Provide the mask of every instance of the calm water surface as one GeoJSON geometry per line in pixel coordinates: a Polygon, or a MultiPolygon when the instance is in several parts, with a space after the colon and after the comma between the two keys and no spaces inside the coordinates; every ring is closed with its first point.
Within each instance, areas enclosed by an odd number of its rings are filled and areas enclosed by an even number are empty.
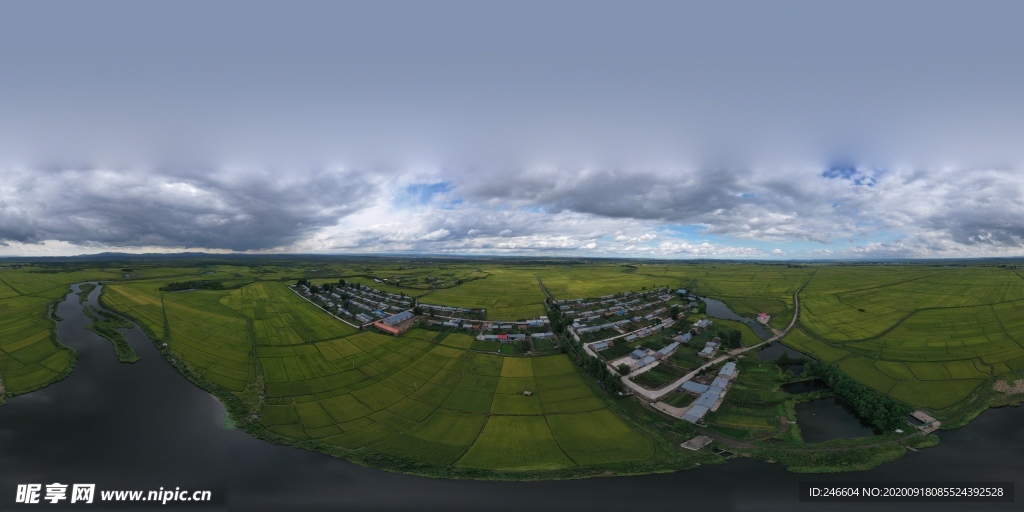
{"type": "Polygon", "coordinates": [[[805,442],[814,443],[838,439],[873,436],[877,433],[870,424],[863,421],[851,410],[834,398],[830,397],[812,401],[799,403],[795,406],[797,421],[801,431],[801,435],[805,442]]]}
{"type": "Polygon", "coordinates": [[[787,393],[792,394],[799,394],[826,389],[828,388],[827,384],[821,379],[813,379],[782,385],[781,389],[787,393]]]}
{"type": "Polygon", "coordinates": [[[768,339],[774,334],[763,325],[752,319],[738,315],[724,303],[718,300],[705,297],[701,299],[707,304],[706,313],[709,317],[737,321],[745,323],[762,339],[768,339]]]}
{"type": "Polygon", "coordinates": [[[771,361],[783,356],[784,355],[792,359],[798,359],[805,358],[806,355],[785,345],[778,341],[772,343],[758,352],[758,357],[763,361],[771,361]]]}
{"type": "MultiPolygon", "coordinates": [[[[137,327],[126,336],[142,359],[133,365],[119,364],[109,342],[84,329],[87,321],[75,296],[59,305],[59,339],[80,351],[77,368],[66,380],[39,391],[10,399],[0,412],[0,509],[28,510],[13,503],[17,483],[96,483],[99,489],[153,489],[179,486],[188,489],[211,489],[226,501],[208,509],[250,511],[364,510],[373,511],[632,511],[818,511],[822,506],[796,501],[800,481],[1014,481],[1024,493],[1024,466],[1017,455],[1024,453],[1024,409],[989,410],[965,429],[940,433],[942,444],[868,472],[851,474],[806,476],[790,473],[777,465],[743,459],[674,474],[530,483],[438,480],[376,471],[323,455],[259,441],[238,430],[225,430],[221,425],[225,412],[218,400],[188,382],[165,361],[137,327]]],[[[830,510],[911,511],[907,504],[875,504],[841,504],[830,510]]],[[[966,510],[963,504],[928,504],[920,510],[966,510]]],[[[986,505],[984,510],[1021,510],[1017,503],[986,505]]],[[[81,509],[81,505],[52,506],[48,503],[33,506],[38,510],[81,509]]],[[[195,510],[204,509],[191,505],[173,508],[195,510]]],[[[158,504],[138,510],[159,510],[158,504]]]]}

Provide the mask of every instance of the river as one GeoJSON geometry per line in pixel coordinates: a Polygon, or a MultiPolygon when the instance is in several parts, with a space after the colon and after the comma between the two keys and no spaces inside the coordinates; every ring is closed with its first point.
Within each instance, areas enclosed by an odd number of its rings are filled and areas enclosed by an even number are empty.
{"type": "MultiPolygon", "coordinates": [[[[942,444],[867,472],[835,475],[797,475],[775,464],[743,459],[673,474],[547,482],[504,482],[439,480],[378,471],[320,454],[271,444],[223,427],[224,407],[212,396],[191,384],[167,363],[137,327],[127,332],[128,341],[143,359],[132,365],[118,363],[110,343],[84,328],[88,321],[74,295],[59,305],[59,338],[80,352],[77,367],[67,379],[37,392],[8,399],[7,405],[0,407],[0,461],[0,509],[26,509],[13,504],[17,483],[97,483],[97,489],[155,489],[159,488],[210,489],[222,502],[206,508],[192,504],[174,508],[193,510],[287,511],[342,510],[391,511],[620,511],[626,509],[654,510],[818,511],[823,505],[796,501],[800,481],[1012,481],[1024,485],[1024,467],[1013,454],[1024,453],[1024,409],[1008,408],[988,411],[965,429],[940,433],[942,444]]],[[[906,512],[914,509],[905,504],[872,503],[869,510],[906,512]]],[[[34,506],[40,510],[71,509],[101,510],[98,506],[44,504],[34,506]]],[[[931,504],[927,510],[967,510],[966,504],[931,504]]],[[[833,505],[829,510],[858,511],[869,508],[853,503],[833,505]]],[[[985,504],[984,510],[1019,510],[1013,503],[985,504]]],[[[95,306],[98,289],[88,301],[95,306]]],[[[161,509],[157,504],[139,510],[161,509]]]]}
{"type": "Polygon", "coordinates": [[[705,297],[701,298],[706,304],[706,313],[709,317],[742,322],[746,324],[763,340],[770,338],[774,335],[769,329],[755,320],[738,315],[725,304],[718,300],[705,297]]]}

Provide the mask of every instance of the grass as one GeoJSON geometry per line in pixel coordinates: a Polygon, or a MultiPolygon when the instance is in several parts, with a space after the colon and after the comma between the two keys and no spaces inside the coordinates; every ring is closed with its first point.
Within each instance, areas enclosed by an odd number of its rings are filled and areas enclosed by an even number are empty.
{"type": "Polygon", "coordinates": [[[169,347],[169,352],[184,360],[192,373],[242,397],[251,387],[264,390],[250,405],[262,429],[295,442],[315,441],[347,450],[365,450],[408,463],[449,465],[475,471],[547,471],[641,459],[650,453],[640,450],[628,458],[618,452],[601,449],[590,455],[577,453],[586,445],[565,428],[554,434],[547,426],[549,416],[604,413],[601,426],[632,447],[650,443],[615,416],[584,382],[564,354],[526,358],[474,352],[478,342],[464,333],[451,333],[436,342],[437,332],[414,329],[400,337],[357,331],[324,313],[279,283],[256,282],[234,289],[193,291],[185,293],[160,292],[158,284],[132,283],[111,284],[106,303],[138,313],[169,347]],[[573,458],[561,450],[560,443],[575,447],[573,458]],[[529,388],[535,395],[528,397],[521,393],[529,388]]]}
{"type": "Polygon", "coordinates": [[[572,466],[574,463],[560,448],[544,418],[540,416],[491,416],[479,437],[466,454],[456,464],[460,466],[483,469],[514,470],[558,469],[572,466]]]}
{"type": "Polygon", "coordinates": [[[19,269],[7,269],[0,271],[0,350],[0,370],[6,395],[11,396],[33,391],[57,382],[70,374],[77,359],[77,352],[57,341],[55,324],[48,313],[68,292],[68,285],[78,282],[110,278],[117,274],[102,270],[73,270],[43,265],[26,265],[19,269]]]}
{"type": "Polygon", "coordinates": [[[136,363],[140,358],[128,343],[119,329],[125,329],[133,327],[131,323],[116,315],[104,310],[97,310],[89,306],[84,306],[85,314],[93,320],[92,324],[88,326],[89,329],[111,342],[115,350],[116,355],[121,363],[136,363]]]}
{"type": "MultiPolygon", "coordinates": [[[[38,265],[0,271],[0,371],[8,394],[24,393],[57,381],[72,370],[76,352],[58,343],[47,306],[66,295],[70,282],[108,281],[100,302],[137,322],[185,376],[222,398],[241,427],[263,438],[346,457],[370,465],[423,474],[515,478],[543,475],[576,476],[598,470],[650,471],[653,463],[686,465],[661,447],[645,453],[642,446],[693,433],[686,425],[651,428],[651,412],[630,407],[631,400],[611,401],[563,355],[524,358],[514,354],[514,346],[474,340],[471,334],[412,331],[398,338],[352,329],[296,295],[280,281],[306,277],[320,283],[344,278],[383,289],[372,277],[412,283],[407,291],[428,303],[488,309],[488,319],[513,320],[544,315],[544,287],[557,298],[588,297],[661,286],[682,287],[726,302],[741,315],[768,312],[775,328],[787,325],[793,306],[793,292],[803,284],[799,325],[782,340],[786,345],[832,363],[857,380],[906,403],[934,411],[947,424],[963,424],[995,400],[988,390],[993,381],[1024,370],[1024,279],[1012,271],[992,266],[950,267],[924,265],[824,265],[604,263],[566,264],[543,262],[340,262],[326,261],[240,265],[132,264],[131,279],[123,280],[120,268],[87,268],[38,265]],[[168,282],[218,281],[225,289],[176,293],[160,291],[168,282]]],[[[781,376],[769,363],[744,367],[724,406],[707,418],[713,431],[744,440],[781,439],[788,443],[799,436],[795,426],[779,422],[790,413],[776,391],[781,376]]],[[[883,450],[836,461],[777,459],[800,468],[857,467],[895,455],[883,450]]],[[[685,370],[698,363],[688,347],[671,357],[671,364],[685,370]]],[[[655,384],[671,376],[667,366],[645,376],[655,384]]],[[[746,327],[738,325],[746,345],[758,341],[746,327]]],[[[669,398],[685,406],[686,395],[669,398]]]]}
{"type": "Polygon", "coordinates": [[[641,374],[633,379],[634,382],[650,389],[658,389],[675,380],[683,376],[687,372],[666,363],[659,363],[656,367],[641,374]]]}
{"type": "Polygon", "coordinates": [[[420,299],[424,303],[477,309],[482,308],[487,309],[487,318],[493,320],[514,320],[535,318],[545,314],[544,302],[545,297],[535,277],[530,273],[519,270],[497,268],[489,270],[490,275],[485,278],[466,282],[456,287],[436,290],[420,299]]]}

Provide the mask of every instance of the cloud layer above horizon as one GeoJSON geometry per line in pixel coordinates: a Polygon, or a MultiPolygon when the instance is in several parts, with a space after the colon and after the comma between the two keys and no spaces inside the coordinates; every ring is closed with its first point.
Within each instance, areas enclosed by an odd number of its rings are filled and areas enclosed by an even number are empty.
{"type": "Polygon", "coordinates": [[[1021,2],[962,3],[650,2],[596,4],[592,2],[335,2],[292,5],[269,2],[166,3],[98,2],[60,5],[33,2],[0,4],[0,232],[0,256],[192,250],[275,252],[487,254],[684,258],[900,258],[1024,256],[1024,33],[1015,25],[1024,15],[1021,2]]]}

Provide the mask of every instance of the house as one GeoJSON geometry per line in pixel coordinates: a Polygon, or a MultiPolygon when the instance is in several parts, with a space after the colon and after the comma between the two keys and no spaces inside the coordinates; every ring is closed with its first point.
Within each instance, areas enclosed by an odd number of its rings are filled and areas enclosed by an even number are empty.
{"type": "Polygon", "coordinates": [[[723,366],[718,375],[721,377],[729,378],[730,380],[734,378],[736,374],[736,364],[733,362],[728,362],[723,366]]]}
{"type": "Polygon", "coordinates": [[[715,353],[716,347],[709,344],[704,347],[698,354],[698,356],[706,358],[710,358],[715,353]]]}
{"type": "Polygon", "coordinates": [[[693,327],[700,329],[705,329],[712,325],[713,322],[709,319],[701,319],[694,323],[693,327]]]}
{"type": "Polygon", "coordinates": [[[688,332],[681,335],[674,337],[673,339],[681,343],[688,343],[692,338],[692,334],[688,332]]]}
{"type": "Polygon", "coordinates": [[[679,342],[673,342],[667,346],[657,351],[655,355],[656,359],[662,360],[667,358],[679,348],[680,344],[679,342]]]}
{"type": "Polygon", "coordinates": [[[545,339],[553,337],[553,333],[551,332],[545,332],[541,333],[533,333],[532,336],[535,339],[545,339]]]}
{"type": "Polygon", "coordinates": [[[723,377],[716,377],[711,385],[711,389],[719,388],[723,391],[727,387],[730,382],[729,378],[723,377]]]}
{"type": "Polygon", "coordinates": [[[704,406],[710,409],[712,407],[717,403],[721,395],[721,391],[716,391],[713,387],[704,393],[694,402],[694,406],[704,406]]]}
{"type": "Polygon", "coordinates": [[[710,389],[710,387],[706,385],[691,381],[686,381],[681,385],[680,390],[692,393],[699,395],[702,394],[710,389]]]}
{"type": "Polygon", "coordinates": [[[374,326],[380,329],[397,336],[405,330],[399,327],[399,325],[413,318],[414,314],[410,311],[404,311],[378,321],[374,323],[374,326]]]}
{"type": "Polygon", "coordinates": [[[709,407],[701,406],[692,406],[681,418],[692,423],[696,423],[702,419],[707,413],[710,409],[709,407]]]}
{"type": "Polygon", "coordinates": [[[636,362],[635,367],[637,369],[645,367],[655,362],[657,358],[649,355],[644,357],[636,362]]]}
{"type": "Polygon", "coordinates": [[[501,334],[497,335],[497,340],[503,342],[508,340],[509,338],[510,337],[506,334],[501,334]]]}
{"type": "Polygon", "coordinates": [[[631,358],[639,360],[643,358],[647,355],[646,351],[644,349],[638,348],[631,352],[630,355],[631,358]]]}
{"type": "Polygon", "coordinates": [[[596,343],[590,347],[595,351],[600,351],[608,349],[612,345],[612,341],[605,341],[596,343]]]}

